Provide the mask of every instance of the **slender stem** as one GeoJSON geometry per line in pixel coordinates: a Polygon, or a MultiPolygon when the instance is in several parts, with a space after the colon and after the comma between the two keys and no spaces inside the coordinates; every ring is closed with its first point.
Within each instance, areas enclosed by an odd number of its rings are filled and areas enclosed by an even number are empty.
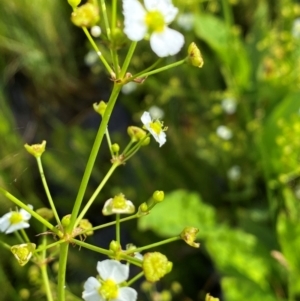
{"type": "Polygon", "coordinates": [[[127,54],[123,65],[121,71],[120,77],[123,78],[125,75],[127,71],[128,67],[130,63],[134,52],[137,44],[137,42],[133,41],[130,46],[127,54]]]}
{"type": "Polygon", "coordinates": [[[114,31],[114,28],[115,30],[117,23],[116,25],[117,21],[116,23],[117,13],[117,0],[112,0],[112,17],[111,15],[112,21],[112,31],[114,31]]]}
{"type": "Polygon", "coordinates": [[[71,243],[75,243],[75,244],[88,249],[108,256],[112,256],[114,254],[109,250],[98,247],[95,246],[84,242],[76,239],[71,239],[71,243]]]}
{"type": "Polygon", "coordinates": [[[40,246],[37,250],[36,248],[35,253],[42,252],[45,250],[52,248],[60,244],[65,242],[65,240],[60,240],[58,241],[57,241],[51,244],[49,244],[45,246],[40,246]]]}
{"type": "Polygon", "coordinates": [[[30,208],[21,201],[4,189],[0,187],[0,193],[7,197],[10,200],[18,206],[22,208],[32,215],[35,218],[49,229],[54,232],[60,237],[64,236],[63,235],[62,232],[58,230],[55,226],[50,223],[45,219],[30,208]]]}
{"type": "Polygon", "coordinates": [[[145,73],[150,71],[154,69],[162,60],[162,58],[159,59],[154,63],[150,66],[142,71],[134,75],[130,78],[130,80],[140,77],[145,73]]]}
{"type": "Polygon", "coordinates": [[[51,208],[53,212],[55,218],[58,225],[60,224],[60,220],[55,206],[49,190],[45,175],[43,169],[41,158],[42,157],[36,157],[37,162],[39,171],[44,188],[49,202],[51,208]]]}
{"type": "Polygon", "coordinates": [[[113,109],[116,101],[121,89],[121,85],[117,85],[115,84],[109,100],[99,128],[86,166],[85,170],[78,192],[73,209],[71,214],[71,218],[70,223],[67,230],[71,232],[75,224],[76,219],[78,215],[81,205],[88,183],[95,161],[101,144],[113,109]]]}
{"type": "Polygon", "coordinates": [[[107,35],[108,39],[111,40],[111,31],[108,19],[106,6],[105,1],[106,0],[101,0],[101,10],[103,17],[104,22],[107,35]]]}
{"type": "Polygon", "coordinates": [[[116,214],[116,241],[120,244],[121,244],[120,239],[120,214],[116,214]]]}
{"type": "Polygon", "coordinates": [[[58,278],[58,300],[61,301],[65,301],[65,288],[66,270],[68,254],[69,243],[66,242],[66,243],[61,244],[60,249],[59,263],[58,278]]]}
{"type": "Polygon", "coordinates": [[[48,277],[46,260],[47,256],[46,248],[45,248],[47,245],[47,238],[45,235],[42,240],[42,245],[44,248],[44,250],[42,252],[42,265],[40,266],[41,270],[42,277],[46,293],[47,299],[49,301],[53,301],[52,291],[50,285],[49,277],[48,277]]]}
{"type": "Polygon", "coordinates": [[[106,132],[106,137],[109,149],[110,152],[112,157],[114,156],[112,155],[114,155],[111,147],[112,145],[108,129],[107,127],[106,132]]]}
{"type": "Polygon", "coordinates": [[[133,283],[139,279],[144,276],[144,272],[143,271],[141,272],[134,277],[129,281],[127,282],[127,286],[131,286],[133,283]]]}
{"type": "MultiPolygon", "coordinates": [[[[181,60],[171,64],[165,66],[148,72],[143,73],[139,73],[139,77],[146,77],[150,75],[156,74],[161,72],[178,66],[186,62],[186,60],[184,59],[182,60],[181,60]]],[[[137,77],[135,76],[134,76],[130,78],[130,81],[135,78],[137,77]]]]}
{"type": "Polygon", "coordinates": [[[180,240],[182,239],[178,236],[176,236],[171,238],[155,243],[142,247],[137,248],[132,250],[124,251],[124,254],[129,254],[137,252],[139,252],[152,248],[160,246],[164,244],[166,244],[175,241],[180,240]]]}
{"type": "Polygon", "coordinates": [[[27,243],[31,242],[30,241],[25,231],[23,230],[25,229],[21,229],[20,231],[23,237],[25,242],[27,243]]]}
{"type": "Polygon", "coordinates": [[[15,231],[14,234],[20,243],[24,243],[24,240],[20,234],[19,231],[15,231]]]}
{"type": "Polygon", "coordinates": [[[113,164],[108,172],[95,191],[83,209],[76,220],[75,225],[74,223],[74,228],[77,226],[88,210],[93,203],[96,198],[108,180],[113,173],[114,171],[120,164],[121,163],[117,162],[113,164]]]}
{"type": "Polygon", "coordinates": [[[109,73],[111,75],[115,74],[114,73],[113,71],[106,60],[103,56],[98,47],[94,41],[87,28],[86,27],[82,27],[83,30],[92,46],[96,52],[102,62],[109,73]]]}

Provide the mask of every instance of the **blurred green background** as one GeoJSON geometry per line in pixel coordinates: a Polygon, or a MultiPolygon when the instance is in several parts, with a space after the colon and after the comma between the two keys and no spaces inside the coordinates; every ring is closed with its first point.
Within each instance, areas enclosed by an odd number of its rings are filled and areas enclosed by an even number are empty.
{"type": "MultiPolygon", "coordinates": [[[[157,286],[157,291],[170,290],[173,300],[203,300],[206,292],[227,301],[246,301],[300,300],[300,58],[300,5],[298,1],[283,0],[177,1],[173,2],[181,10],[172,26],[185,35],[186,45],[178,56],[166,58],[162,64],[168,64],[185,57],[188,45],[195,41],[201,50],[205,63],[202,69],[185,65],[148,78],[143,84],[125,86],[116,106],[110,125],[113,141],[124,147],[128,140],[126,130],[129,125],[140,125],[140,116],[145,109],[162,118],[168,127],[166,144],[161,148],[153,141],[115,173],[87,216],[94,225],[111,220],[101,216],[102,205],[107,198],[122,192],[137,205],[147,200],[156,189],[165,190],[166,200],[154,209],[153,213],[135,223],[124,224],[123,243],[132,242],[139,247],[177,234],[186,226],[199,227],[200,249],[193,249],[181,242],[159,248],[174,264],[173,272],[165,277],[157,286]],[[174,280],[182,284],[182,292],[174,293],[174,280]]],[[[43,157],[47,179],[61,216],[70,213],[99,121],[92,108],[93,103],[108,99],[112,83],[94,54],[82,31],[70,23],[71,10],[66,1],[2,0],[0,15],[0,185],[25,202],[37,208],[48,205],[34,160],[24,151],[23,145],[47,140],[47,151],[43,157]]],[[[2,248],[0,259],[1,300],[45,300],[33,265],[20,268],[10,253],[2,248]]],[[[80,300],[83,282],[89,276],[96,274],[95,265],[100,256],[72,247],[67,281],[71,291],[70,300],[80,300]]],[[[157,61],[146,40],[138,44],[129,72],[134,74],[157,61]]],[[[91,194],[106,173],[110,165],[109,153],[105,142],[98,157],[86,197],[91,194]]],[[[97,232],[94,237],[86,240],[107,248],[115,232],[111,229],[97,232]]],[[[14,206],[0,195],[0,215],[5,213],[14,206]]],[[[33,235],[41,231],[37,222],[32,220],[32,240],[38,242],[39,238],[33,235]]],[[[0,234],[0,239],[11,244],[16,243],[16,237],[0,234]]],[[[105,40],[100,37],[96,40],[104,54],[108,56],[105,40]]],[[[55,283],[57,266],[55,259],[49,266],[55,283]]],[[[120,51],[120,61],[126,53],[126,44],[120,51]]],[[[146,295],[140,294],[139,300],[153,300],[146,295]]]]}

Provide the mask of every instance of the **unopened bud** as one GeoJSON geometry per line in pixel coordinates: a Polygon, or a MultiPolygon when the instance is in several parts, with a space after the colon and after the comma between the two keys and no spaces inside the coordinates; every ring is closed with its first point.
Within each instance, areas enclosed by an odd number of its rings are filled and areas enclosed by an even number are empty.
{"type": "Polygon", "coordinates": [[[204,62],[200,51],[196,44],[194,42],[190,44],[188,48],[188,55],[187,59],[188,63],[192,65],[193,66],[201,68],[203,66],[204,62]]]}
{"type": "Polygon", "coordinates": [[[107,105],[104,101],[100,101],[99,104],[95,103],[93,105],[94,110],[98,113],[103,117],[104,114],[106,109],[107,105]]]}
{"type": "Polygon", "coordinates": [[[71,15],[71,20],[73,24],[79,27],[91,27],[95,25],[99,20],[100,19],[99,15],[99,11],[97,6],[90,3],[85,3],[85,4],[77,8],[71,15]]]}
{"type": "Polygon", "coordinates": [[[158,191],[158,190],[153,193],[153,198],[155,201],[156,202],[162,202],[164,199],[164,192],[162,191],[158,191]]]}
{"type": "Polygon", "coordinates": [[[130,126],[127,128],[127,132],[133,142],[134,142],[138,141],[142,139],[146,136],[146,132],[142,129],[138,127],[134,126],[130,126]]]}
{"type": "Polygon", "coordinates": [[[68,2],[72,7],[74,9],[80,4],[81,0],[68,0],[68,2]]]}
{"type": "Polygon", "coordinates": [[[197,234],[199,231],[199,229],[194,227],[185,227],[183,231],[181,232],[180,237],[188,244],[193,247],[198,248],[199,248],[200,244],[195,242],[197,234]]]}
{"type": "Polygon", "coordinates": [[[89,236],[93,235],[93,230],[89,230],[93,227],[91,223],[90,223],[88,219],[82,219],[79,223],[79,225],[78,225],[81,229],[85,231],[86,230],[87,230],[89,231],[84,232],[85,235],[89,236]]]}
{"type": "Polygon", "coordinates": [[[113,143],[115,144],[112,144],[111,149],[113,153],[118,153],[120,149],[119,145],[117,143],[113,143]]]}
{"type": "Polygon", "coordinates": [[[45,150],[46,145],[46,141],[45,140],[40,144],[35,144],[31,145],[25,144],[24,146],[28,153],[29,153],[35,157],[41,157],[45,150]]]}
{"type": "Polygon", "coordinates": [[[205,299],[205,301],[219,301],[219,298],[215,298],[213,297],[208,293],[207,292],[205,299]]]}
{"type": "Polygon", "coordinates": [[[42,207],[44,208],[40,208],[36,210],[36,214],[37,213],[45,219],[49,221],[50,220],[52,219],[54,215],[52,210],[48,208],[42,207]]]}
{"type": "Polygon", "coordinates": [[[64,216],[61,221],[61,223],[64,229],[65,228],[70,224],[71,217],[71,214],[67,214],[69,215],[64,216]]]}

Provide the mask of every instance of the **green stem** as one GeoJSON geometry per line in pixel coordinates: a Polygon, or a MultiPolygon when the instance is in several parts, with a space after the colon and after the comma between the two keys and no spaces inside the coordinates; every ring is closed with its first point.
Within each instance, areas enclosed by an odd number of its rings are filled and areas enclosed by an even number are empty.
{"type": "MultiPolygon", "coordinates": [[[[148,72],[143,73],[139,73],[139,77],[146,77],[150,75],[156,74],[167,70],[181,65],[185,63],[186,61],[186,59],[182,59],[184,60],[181,60],[171,64],[165,66],[148,72]]],[[[133,81],[131,80],[135,78],[138,76],[134,76],[130,78],[129,77],[129,81],[133,81]]]]}
{"type": "Polygon", "coordinates": [[[121,89],[121,85],[115,84],[113,89],[109,100],[99,128],[90,154],[85,170],[78,192],[73,209],[71,214],[71,218],[70,223],[67,230],[71,232],[74,227],[77,216],[81,206],[82,202],[88,183],[95,161],[107,127],[110,117],[116,101],[121,89]]]}
{"type": "Polygon", "coordinates": [[[113,173],[114,171],[120,164],[121,163],[117,162],[113,164],[108,172],[95,191],[83,209],[76,220],[75,225],[74,223],[74,228],[77,226],[88,210],[93,203],[96,198],[108,180],[113,173]]]}
{"type": "Polygon", "coordinates": [[[121,244],[120,239],[120,214],[116,214],[116,241],[120,244],[121,244]]]}
{"type": "Polygon", "coordinates": [[[41,270],[42,277],[46,293],[47,299],[49,301],[53,301],[52,291],[50,285],[50,283],[47,271],[47,262],[46,264],[47,256],[46,248],[47,244],[47,238],[48,237],[44,236],[42,241],[42,245],[44,248],[44,250],[42,252],[42,265],[40,266],[41,270]]]}
{"type": "Polygon", "coordinates": [[[152,70],[162,61],[162,58],[159,59],[153,64],[147,68],[140,72],[134,75],[130,78],[130,81],[134,79],[142,76],[143,74],[152,70]]]}
{"type": "Polygon", "coordinates": [[[57,241],[51,244],[49,244],[46,246],[40,246],[37,250],[36,248],[35,253],[42,252],[45,250],[52,248],[56,246],[65,242],[65,240],[60,240],[58,241],[57,241]]]}
{"type": "Polygon", "coordinates": [[[108,39],[111,40],[111,31],[108,19],[106,5],[104,0],[101,0],[101,10],[103,17],[104,22],[107,35],[108,39]]]}
{"type": "Polygon", "coordinates": [[[20,231],[23,237],[25,242],[27,243],[31,242],[30,241],[25,231],[23,230],[25,229],[21,229],[20,231]]]}
{"type": "Polygon", "coordinates": [[[96,52],[98,56],[111,76],[114,74],[113,70],[111,68],[104,57],[103,56],[98,47],[91,36],[87,28],[86,27],[82,27],[83,30],[92,46],[96,52]]]}
{"type": "Polygon", "coordinates": [[[127,282],[127,286],[131,286],[133,283],[139,279],[144,276],[144,272],[143,271],[141,272],[134,277],[129,281],[127,282]]]}
{"type": "Polygon", "coordinates": [[[127,71],[128,67],[130,63],[134,52],[137,44],[137,42],[133,41],[130,46],[127,54],[123,65],[121,71],[120,78],[123,79],[127,71]]]}
{"type": "Polygon", "coordinates": [[[112,256],[114,254],[109,250],[98,247],[95,246],[84,242],[76,239],[71,239],[71,241],[70,242],[85,248],[108,256],[112,256]]]}
{"type": "Polygon", "coordinates": [[[105,134],[106,137],[109,149],[110,152],[112,157],[114,156],[114,154],[111,147],[112,145],[108,129],[107,127],[106,132],[106,136],[105,134]]]}
{"type": "Polygon", "coordinates": [[[65,288],[66,270],[68,254],[69,243],[66,242],[66,243],[61,244],[60,249],[59,263],[58,278],[58,300],[61,301],[65,301],[65,288]]]}
{"type": "Polygon", "coordinates": [[[112,17],[111,15],[112,21],[112,30],[113,32],[116,27],[117,21],[116,23],[117,13],[117,0],[112,0],[112,17]]]}
{"type": "Polygon", "coordinates": [[[37,162],[39,171],[44,188],[49,202],[51,208],[53,212],[55,218],[58,225],[60,224],[60,220],[55,206],[49,190],[46,179],[43,169],[41,158],[42,157],[36,157],[37,162]]]}
{"type": "Polygon", "coordinates": [[[33,210],[27,206],[21,201],[4,189],[0,187],[0,193],[2,194],[14,203],[21,208],[22,208],[32,215],[35,218],[41,223],[49,229],[54,232],[60,237],[64,236],[63,235],[55,226],[48,222],[48,221],[38,214],[33,210]]]}
{"type": "Polygon", "coordinates": [[[176,236],[171,238],[155,243],[142,247],[137,248],[132,250],[125,251],[124,254],[129,254],[137,252],[139,252],[150,249],[151,248],[157,247],[174,241],[180,240],[182,239],[178,236],[176,236]]]}

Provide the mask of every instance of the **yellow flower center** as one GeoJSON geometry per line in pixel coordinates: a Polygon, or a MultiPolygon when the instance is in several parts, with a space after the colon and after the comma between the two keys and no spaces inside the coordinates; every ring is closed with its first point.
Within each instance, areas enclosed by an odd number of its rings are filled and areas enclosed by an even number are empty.
{"type": "Polygon", "coordinates": [[[150,127],[155,133],[159,135],[162,130],[162,125],[160,121],[156,120],[156,121],[150,123],[150,127]]]}
{"type": "Polygon", "coordinates": [[[112,203],[113,201],[113,208],[120,209],[122,209],[126,207],[126,201],[123,194],[119,194],[121,195],[118,195],[114,197],[112,203]]]}
{"type": "Polygon", "coordinates": [[[23,219],[22,215],[18,212],[13,212],[9,220],[12,225],[15,224],[17,224],[23,221],[23,219]]]}
{"type": "Polygon", "coordinates": [[[162,32],[165,26],[165,22],[164,17],[159,11],[151,11],[146,14],[145,21],[151,33],[152,32],[162,32]]]}
{"type": "Polygon", "coordinates": [[[109,279],[105,281],[104,281],[98,291],[101,296],[106,300],[110,300],[115,299],[118,297],[118,286],[113,280],[109,279]]]}

